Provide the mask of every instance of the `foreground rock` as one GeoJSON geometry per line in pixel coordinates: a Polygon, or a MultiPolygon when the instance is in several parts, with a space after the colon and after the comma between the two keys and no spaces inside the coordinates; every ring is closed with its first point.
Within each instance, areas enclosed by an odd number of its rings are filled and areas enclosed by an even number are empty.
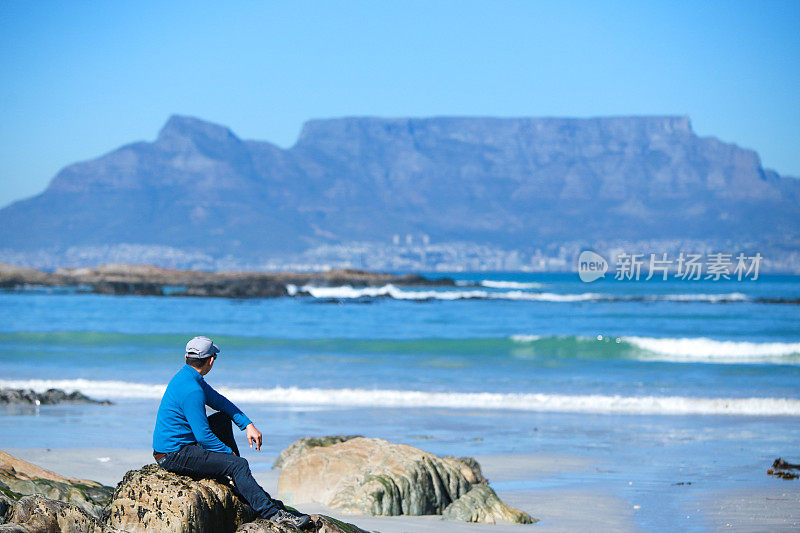
{"type": "MultiPolygon", "coordinates": [[[[157,531],[175,533],[221,533],[238,531],[288,533],[297,530],[276,525],[264,520],[255,520],[253,509],[237,496],[231,485],[210,479],[197,479],[168,472],[152,463],[139,470],[129,471],[115,490],[110,504],[103,512],[104,526],[132,533],[157,531]]],[[[351,524],[346,524],[326,516],[314,515],[313,519],[317,527],[316,532],[333,533],[358,533],[362,530],[351,524]]]]}
{"type": "Polygon", "coordinates": [[[111,533],[113,529],[106,529],[101,522],[77,506],[38,495],[26,496],[17,501],[8,513],[8,523],[0,526],[0,533],[56,533],[60,532],[81,533],[111,533]]]}
{"type": "Polygon", "coordinates": [[[103,513],[104,522],[111,527],[133,533],[154,531],[165,532],[189,532],[198,533],[233,532],[241,525],[256,518],[252,509],[235,495],[231,487],[210,479],[195,479],[170,473],[151,463],[139,470],[129,471],[117,486],[110,503],[103,513]]]}
{"type": "Polygon", "coordinates": [[[105,400],[99,401],[88,397],[77,391],[69,393],[59,389],[50,389],[43,393],[38,393],[30,389],[18,389],[2,388],[0,391],[0,405],[52,405],[62,403],[83,403],[107,405],[111,405],[112,402],[105,400]]]}
{"type": "Polygon", "coordinates": [[[381,439],[355,438],[327,446],[310,447],[286,463],[280,475],[277,496],[294,504],[314,502],[347,512],[374,515],[430,515],[439,514],[452,519],[489,523],[504,520],[520,523],[532,523],[533,519],[525,513],[503,504],[487,486],[476,463],[449,457],[441,458],[408,445],[390,443],[381,439]]]}
{"type": "Polygon", "coordinates": [[[5,505],[9,507],[13,506],[25,496],[34,495],[40,495],[50,499],[71,504],[89,515],[97,516],[110,500],[113,489],[92,481],[76,479],[70,479],[27,462],[0,451],[0,492],[5,496],[5,505]]]}

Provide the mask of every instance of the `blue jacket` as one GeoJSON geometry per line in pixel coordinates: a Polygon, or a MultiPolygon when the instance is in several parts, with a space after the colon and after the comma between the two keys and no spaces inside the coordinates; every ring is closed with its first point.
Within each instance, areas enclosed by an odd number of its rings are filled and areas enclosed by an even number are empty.
{"type": "Polygon", "coordinates": [[[205,405],[230,416],[238,427],[243,430],[251,423],[250,419],[237,407],[207,384],[200,373],[187,364],[169,382],[158,410],[153,439],[153,449],[157,452],[166,453],[179,450],[183,445],[197,443],[207,450],[232,454],[231,448],[221,442],[217,436],[212,433],[206,416],[205,405]]]}

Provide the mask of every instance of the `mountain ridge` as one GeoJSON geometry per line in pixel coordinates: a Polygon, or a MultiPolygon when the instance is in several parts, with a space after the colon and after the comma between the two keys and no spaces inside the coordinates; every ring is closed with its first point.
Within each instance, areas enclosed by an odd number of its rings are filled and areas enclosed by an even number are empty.
{"type": "Polygon", "coordinates": [[[69,165],[56,174],[45,192],[0,209],[0,248],[25,252],[116,243],[169,246],[237,257],[267,257],[298,253],[315,245],[368,240],[389,240],[394,234],[425,233],[437,241],[463,240],[515,249],[561,240],[640,239],[721,239],[787,245],[800,238],[800,181],[763,168],[757,153],[711,137],[697,137],[687,116],[566,118],[534,118],[450,117],[412,118],[351,117],[306,121],[294,145],[285,149],[265,141],[243,140],[227,127],[192,117],[171,115],[154,140],[130,143],[97,158],[69,165]]]}

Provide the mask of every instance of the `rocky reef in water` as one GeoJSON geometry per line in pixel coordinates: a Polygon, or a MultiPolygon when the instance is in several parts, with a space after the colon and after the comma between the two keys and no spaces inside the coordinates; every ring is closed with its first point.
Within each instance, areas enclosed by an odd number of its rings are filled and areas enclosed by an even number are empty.
{"type": "Polygon", "coordinates": [[[112,405],[112,402],[105,400],[96,400],[86,396],[80,392],[76,391],[69,393],[59,389],[49,389],[42,393],[38,393],[31,389],[22,389],[0,388],[0,405],[53,405],[63,403],[83,403],[105,405],[112,405]]]}
{"type": "Polygon", "coordinates": [[[332,437],[325,446],[325,438],[295,443],[282,453],[280,458],[282,467],[278,487],[278,496],[292,504],[317,503],[348,513],[391,516],[402,515],[441,515],[446,519],[470,522],[495,523],[500,520],[528,525],[537,521],[525,512],[506,505],[499,499],[482,474],[478,462],[471,458],[439,457],[408,445],[391,443],[381,439],[357,437],[352,438],[332,437]]]}
{"type": "Polygon", "coordinates": [[[192,270],[175,270],[139,265],[111,264],[95,268],[61,269],[51,273],[0,263],[0,289],[21,289],[32,286],[45,287],[72,287],[82,290],[101,294],[241,298],[264,298],[307,295],[302,290],[290,292],[287,286],[336,286],[349,285],[354,287],[381,286],[388,284],[403,286],[452,286],[456,283],[450,278],[431,279],[415,274],[398,275],[349,269],[304,273],[283,272],[279,273],[253,272],[207,272],[192,270]]]}

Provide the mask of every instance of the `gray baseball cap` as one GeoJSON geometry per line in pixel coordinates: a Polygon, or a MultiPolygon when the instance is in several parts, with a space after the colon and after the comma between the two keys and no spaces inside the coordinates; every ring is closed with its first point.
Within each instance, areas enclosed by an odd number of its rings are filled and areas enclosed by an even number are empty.
{"type": "Polygon", "coordinates": [[[189,341],[186,346],[186,357],[202,359],[217,355],[220,351],[218,347],[214,344],[212,340],[204,336],[197,336],[189,341]]]}

